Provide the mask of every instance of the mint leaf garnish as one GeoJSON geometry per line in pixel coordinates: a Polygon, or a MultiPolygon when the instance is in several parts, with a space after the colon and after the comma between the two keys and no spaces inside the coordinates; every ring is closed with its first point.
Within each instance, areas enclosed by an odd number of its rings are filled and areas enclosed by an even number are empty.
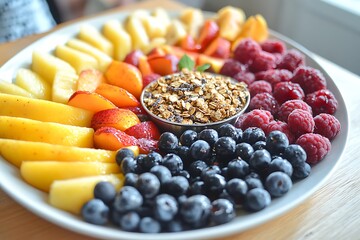
{"type": "Polygon", "coordinates": [[[205,70],[209,69],[211,65],[207,63],[205,64],[204,64],[200,66],[199,66],[195,69],[200,72],[204,72],[205,70]]]}
{"type": "Polygon", "coordinates": [[[180,70],[181,70],[185,68],[191,70],[194,68],[195,64],[195,63],[189,56],[185,54],[186,55],[183,55],[178,64],[179,71],[180,70]]]}

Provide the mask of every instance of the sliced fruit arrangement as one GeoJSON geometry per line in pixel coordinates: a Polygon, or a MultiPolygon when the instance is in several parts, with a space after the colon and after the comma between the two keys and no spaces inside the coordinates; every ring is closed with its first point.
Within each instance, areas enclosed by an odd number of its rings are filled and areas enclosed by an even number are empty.
{"type": "Polygon", "coordinates": [[[226,223],[236,217],[235,206],[241,206],[250,211],[258,211],[269,205],[272,199],[286,194],[294,182],[309,176],[312,165],[322,160],[331,149],[331,141],[340,132],[340,123],[333,115],[337,108],[336,98],[326,87],[326,80],[318,70],[306,66],[304,56],[298,50],[286,49],[284,42],[268,39],[268,25],[261,15],[246,17],[241,9],[228,6],[221,9],[211,18],[206,19],[200,10],[191,8],[181,11],[178,18],[170,18],[167,12],[160,8],[151,11],[135,10],[122,22],[115,19],[108,21],[99,29],[91,25],[81,25],[78,35],[61,45],[55,47],[53,54],[33,51],[31,68],[18,69],[14,83],[0,81],[0,155],[20,169],[20,174],[26,182],[38,189],[49,193],[49,203],[56,207],[82,216],[86,221],[97,224],[107,224],[110,209],[115,212],[112,219],[122,230],[149,233],[178,231],[226,223]],[[139,100],[143,88],[160,77],[177,72],[183,68],[214,72],[231,77],[247,84],[252,98],[247,112],[241,116],[235,126],[225,125],[218,130],[208,129],[200,133],[186,131],[179,138],[171,133],[162,133],[156,125],[149,120],[139,100]],[[150,207],[151,215],[146,215],[150,207]]]}

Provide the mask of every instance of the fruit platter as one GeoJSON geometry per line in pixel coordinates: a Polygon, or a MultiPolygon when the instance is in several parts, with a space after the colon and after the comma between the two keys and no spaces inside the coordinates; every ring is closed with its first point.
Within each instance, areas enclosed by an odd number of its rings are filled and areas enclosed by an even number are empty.
{"type": "Polygon", "coordinates": [[[348,132],[348,113],[341,94],[331,78],[314,59],[312,53],[293,41],[269,29],[262,15],[246,16],[242,9],[226,6],[214,14],[191,8],[171,12],[160,8],[111,14],[81,21],[56,31],[37,41],[20,52],[0,68],[0,183],[3,190],[28,210],[55,224],[82,234],[104,239],[201,239],[220,237],[243,231],[272,219],[292,209],[314,193],[336,168],[345,146],[348,132]]]}

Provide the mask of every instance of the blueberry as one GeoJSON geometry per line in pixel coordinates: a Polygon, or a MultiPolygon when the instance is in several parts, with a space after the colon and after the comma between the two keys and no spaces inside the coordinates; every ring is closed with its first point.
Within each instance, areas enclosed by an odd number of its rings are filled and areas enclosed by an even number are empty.
{"type": "Polygon", "coordinates": [[[145,217],[141,219],[139,225],[139,231],[143,233],[157,233],[161,232],[161,225],[158,221],[153,218],[149,217],[145,217]]]}
{"type": "Polygon", "coordinates": [[[125,186],[129,186],[136,187],[136,184],[138,180],[138,174],[134,173],[128,173],[125,175],[124,184],[125,186]]]}
{"type": "Polygon", "coordinates": [[[185,170],[181,170],[181,171],[177,173],[177,176],[182,176],[186,178],[188,180],[190,180],[190,176],[191,177],[189,172],[185,170]]]}
{"type": "Polygon", "coordinates": [[[140,193],[142,194],[144,198],[151,198],[157,195],[160,189],[160,182],[158,178],[152,173],[147,172],[139,175],[139,178],[136,186],[140,193]]]}
{"type": "Polygon", "coordinates": [[[227,182],[225,188],[227,192],[236,203],[240,203],[242,201],[248,190],[248,187],[245,181],[241,179],[237,178],[233,178],[227,182]]]}
{"type": "Polygon", "coordinates": [[[237,134],[237,139],[233,139],[237,142],[235,143],[241,143],[242,141],[243,132],[242,129],[238,128],[236,128],[237,134]]]}
{"type": "Polygon", "coordinates": [[[246,143],[240,143],[236,145],[235,153],[237,157],[239,157],[244,160],[247,161],[249,160],[254,151],[253,147],[250,144],[246,143]]]}
{"type": "Polygon", "coordinates": [[[170,171],[167,167],[160,165],[156,165],[158,166],[155,166],[150,169],[150,173],[154,174],[159,180],[161,185],[162,184],[163,184],[171,179],[172,175],[170,171]]]}
{"type": "Polygon", "coordinates": [[[246,176],[250,171],[249,164],[243,160],[237,159],[232,159],[228,164],[228,176],[230,179],[233,178],[242,178],[246,176]]]}
{"type": "Polygon", "coordinates": [[[127,148],[123,148],[119,150],[118,150],[116,154],[116,161],[119,166],[121,166],[121,163],[124,158],[127,157],[135,158],[134,153],[131,149],[127,148]]]}
{"type": "Polygon", "coordinates": [[[225,167],[221,168],[221,175],[225,177],[225,179],[229,179],[228,168],[229,167],[225,167]]]}
{"type": "Polygon", "coordinates": [[[198,139],[198,133],[192,130],[185,130],[181,135],[179,140],[180,140],[181,145],[189,147],[198,139]]]}
{"type": "Polygon", "coordinates": [[[165,224],[165,230],[168,232],[181,232],[185,230],[183,225],[180,219],[175,219],[166,223],[165,224]]]}
{"type": "Polygon", "coordinates": [[[94,188],[94,198],[96,198],[102,200],[105,204],[109,205],[114,199],[116,195],[116,190],[113,184],[109,182],[104,181],[96,184],[94,188]]]}
{"type": "Polygon", "coordinates": [[[212,202],[211,217],[212,222],[216,225],[224,224],[225,223],[229,222],[234,219],[236,215],[235,211],[234,206],[229,200],[225,199],[218,199],[212,202]]]}
{"type": "Polygon", "coordinates": [[[221,193],[219,195],[218,199],[225,199],[229,200],[235,207],[236,203],[235,200],[231,197],[229,193],[224,189],[225,190],[221,193]]]}
{"type": "Polygon", "coordinates": [[[287,137],[283,132],[277,130],[275,131],[270,132],[266,139],[266,146],[268,151],[273,155],[283,153],[285,150],[289,145],[289,141],[287,137]]]}
{"type": "Polygon", "coordinates": [[[142,167],[143,171],[149,171],[153,166],[160,165],[162,162],[162,157],[159,153],[155,152],[151,152],[145,156],[140,166],[142,167]]]}
{"type": "Polygon", "coordinates": [[[238,139],[238,132],[236,128],[232,124],[226,123],[228,124],[224,124],[218,128],[218,133],[219,137],[230,137],[235,141],[239,140],[238,139]]]}
{"type": "Polygon", "coordinates": [[[124,215],[121,215],[118,221],[118,223],[121,229],[125,231],[136,231],[138,228],[140,221],[140,217],[138,213],[134,211],[130,211],[132,212],[125,213],[124,215]]]}
{"type": "Polygon", "coordinates": [[[121,169],[124,175],[125,174],[130,173],[134,173],[136,170],[137,166],[137,162],[134,158],[130,157],[125,157],[121,163],[121,169]]]}
{"type": "Polygon", "coordinates": [[[143,168],[142,169],[142,165],[144,165],[144,162],[147,155],[145,154],[140,154],[135,158],[136,162],[136,166],[137,165],[135,169],[135,173],[140,174],[144,172],[145,172],[143,168]]]}
{"type": "Polygon", "coordinates": [[[183,221],[184,222],[190,225],[191,227],[196,228],[203,227],[207,225],[208,224],[211,212],[211,203],[209,199],[204,195],[193,195],[188,198],[182,205],[180,211],[180,215],[183,221]]]}
{"type": "Polygon", "coordinates": [[[103,225],[107,223],[108,221],[109,212],[109,208],[102,200],[98,199],[91,199],[90,201],[86,202],[83,206],[81,210],[81,214],[84,220],[87,222],[98,225],[103,225]]]}
{"type": "Polygon", "coordinates": [[[190,149],[190,155],[193,159],[200,160],[205,160],[209,158],[211,153],[211,149],[209,144],[205,141],[203,140],[198,140],[191,144],[190,149]]]}
{"type": "Polygon", "coordinates": [[[225,188],[226,182],[225,178],[222,175],[218,174],[213,174],[211,175],[210,175],[206,178],[204,180],[207,192],[210,196],[218,196],[223,190],[225,188]]]}
{"type": "Polygon", "coordinates": [[[155,219],[162,222],[166,222],[171,220],[174,218],[178,211],[178,205],[176,200],[173,196],[166,194],[159,194],[155,199],[154,209],[154,213],[155,219]]]}
{"type": "Polygon", "coordinates": [[[120,212],[121,213],[123,213],[136,210],[143,204],[143,198],[139,191],[135,188],[131,186],[123,186],[117,194],[114,200],[113,205],[114,209],[120,212]]]}
{"type": "Polygon", "coordinates": [[[165,133],[162,133],[159,139],[158,144],[159,150],[163,151],[163,152],[167,153],[171,152],[175,150],[179,143],[179,141],[177,137],[172,133],[168,132],[163,132],[165,133]]]}
{"type": "Polygon", "coordinates": [[[256,188],[249,190],[245,197],[245,205],[248,210],[253,211],[258,211],[263,209],[268,206],[271,202],[271,197],[269,193],[264,189],[260,188],[256,188]]]}
{"type": "Polygon", "coordinates": [[[265,183],[265,187],[272,197],[278,197],[282,196],[290,190],[292,186],[292,182],[290,177],[286,174],[278,171],[279,172],[274,172],[269,175],[266,179],[265,183]]]}
{"type": "Polygon", "coordinates": [[[183,194],[185,195],[181,195],[177,197],[177,202],[180,207],[183,203],[184,202],[186,201],[187,197],[187,195],[183,194]]]}
{"type": "Polygon", "coordinates": [[[262,129],[254,127],[249,127],[251,128],[248,128],[243,132],[242,141],[250,144],[251,145],[258,141],[265,141],[266,139],[264,131],[262,129]]]}
{"type": "Polygon", "coordinates": [[[192,183],[189,189],[189,191],[191,195],[204,194],[206,193],[206,189],[204,181],[196,181],[192,183]]]}
{"type": "Polygon", "coordinates": [[[252,145],[252,147],[254,151],[264,149],[266,149],[266,142],[264,141],[258,141],[252,145]]]}
{"type": "Polygon", "coordinates": [[[176,197],[186,194],[189,188],[189,182],[185,177],[181,176],[173,176],[169,181],[165,183],[164,187],[164,191],[169,194],[176,197]]]}
{"type": "Polygon", "coordinates": [[[295,179],[303,179],[309,176],[311,171],[311,167],[308,163],[304,162],[305,163],[295,166],[293,170],[293,175],[291,176],[295,179]]]}
{"type": "Polygon", "coordinates": [[[215,143],[218,139],[218,132],[214,129],[204,129],[198,134],[198,138],[207,142],[210,146],[211,147],[213,147],[215,143]]]}
{"type": "Polygon", "coordinates": [[[245,181],[248,187],[248,190],[256,188],[264,188],[262,181],[258,178],[254,178],[250,177],[252,178],[245,178],[245,181]]]}
{"type": "Polygon", "coordinates": [[[306,161],[307,157],[305,150],[299,145],[295,144],[290,144],[285,150],[283,154],[283,157],[286,159],[295,167],[299,165],[304,165],[302,164],[306,161]]]}
{"type": "Polygon", "coordinates": [[[198,160],[196,161],[195,161],[190,164],[189,169],[188,169],[190,174],[192,178],[199,177],[200,177],[203,170],[208,166],[204,161],[198,160]]]}
{"type": "Polygon", "coordinates": [[[204,180],[211,175],[216,174],[221,174],[221,169],[216,165],[211,165],[213,166],[209,166],[204,169],[203,170],[201,174],[201,178],[204,180]]]}
{"type": "Polygon", "coordinates": [[[254,169],[259,172],[263,172],[269,165],[271,161],[271,156],[269,152],[267,150],[263,149],[262,150],[258,150],[254,152],[249,161],[249,165],[254,169]]]}
{"type": "Polygon", "coordinates": [[[169,169],[172,174],[173,176],[182,170],[183,170],[183,163],[181,158],[177,155],[172,153],[167,153],[163,158],[163,165],[169,169]]]}
{"type": "Polygon", "coordinates": [[[182,160],[184,165],[188,166],[190,163],[189,158],[190,160],[189,147],[185,146],[183,146],[179,145],[176,149],[175,152],[182,160]]]}
{"type": "Polygon", "coordinates": [[[290,177],[292,176],[293,172],[293,168],[289,161],[280,157],[276,157],[278,158],[274,158],[270,163],[269,168],[269,173],[276,172],[276,171],[280,171],[285,173],[290,177]]]}
{"type": "Polygon", "coordinates": [[[235,154],[236,142],[230,137],[220,137],[216,143],[215,142],[214,148],[215,152],[219,158],[229,159],[233,158],[235,154]]]}

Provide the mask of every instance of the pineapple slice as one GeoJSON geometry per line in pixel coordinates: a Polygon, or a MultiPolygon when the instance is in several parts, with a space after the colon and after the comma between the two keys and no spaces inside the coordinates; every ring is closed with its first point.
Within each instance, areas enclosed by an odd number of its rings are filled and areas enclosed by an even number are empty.
{"type": "Polygon", "coordinates": [[[160,19],[153,16],[146,16],[142,18],[141,19],[142,23],[150,39],[158,38],[163,37],[165,36],[167,27],[160,21],[160,19]]]}
{"type": "Polygon", "coordinates": [[[0,93],[2,93],[14,95],[21,96],[29,98],[35,98],[35,96],[21,87],[16,85],[15,84],[0,80],[0,93]]]}
{"type": "Polygon", "coordinates": [[[64,61],[48,53],[41,52],[37,51],[34,51],[32,55],[32,65],[31,69],[36,73],[38,74],[44,79],[51,84],[53,83],[55,76],[56,75],[58,71],[65,71],[73,73],[75,73],[75,70],[71,65],[64,61]]]}
{"type": "Polygon", "coordinates": [[[24,180],[31,185],[45,192],[49,192],[51,184],[56,180],[62,180],[82,177],[89,176],[94,176],[110,174],[120,173],[120,167],[115,163],[86,162],[70,162],[48,161],[23,161],[20,168],[20,173],[24,180]]]}
{"type": "Polygon", "coordinates": [[[111,57],[113,57],[114,51],[114,47],[112,43],[107,39],[94,27],[90,25],[86,24],[84,24],[80,29],[80,31],[78,35],[78,38],[86,42],[100,50],[104,52],[111,57]]]}
{"type": "Polygon", "coordinates": [[[185,25],[184,27],[183,23],[176,19],[174,19],[170,24],[167,29],[167,32],[165,37],[168,45],[174,45],[181,41],[184,37],[185,38],[187,33],[186,32],[185,25]]]}
{"type": "Polygon", "coordinates": [[[164,26],[166,29],[170,24],[171,20],[168,13],[162,8],[156,8],[152,11],[151,15],[158,19],[164,26]]]}
{"type": "Polygon", "coordinates": [[[71,39],[65,44],[69,47],[82,52],[90,55],[96,59],[98,64],[99,70],[103,72],[105,72],[108,67],[112,61],[112,60],[113,59],[103,52],[89,44],[81,40],[75,39],[71,39]]]}
{"type": "Polygon", "coordinates": [[[71,96],[76,91],[77,87],[77,83],[78,77],[75,73],[63,71],[59,71],[55,76],[52,88],[52,101],[66,104],[71,96]]]}
{"type": "Polygon", "coordinates": [[[91,128],[80,127],[61,124],[57,123],[45,122],[24,118],[4,116],[0,116],[0,138],[40,142],[70,146],[83,147],[89,148],[93,147],[93,138],[94,130],[91,128]]]}
{"type": "Polygon", "coordinates": [[[16,78],[15,80],[15,84],[25,89],[36,97],[36,98],[41,99],[50,100],[51,98],[51,85],[36,73],[28,69],[22,68],[20,68],[17,72],[16,78]]]}
{"type": "Polygon", "coordinates": [[[107,22],[106,22],[103,27],[103,32],[104,36],[110,40],[114,46],[114,59],[119,61],[123,61],[127,54],[131,52],[132,50],[132,42],[131,37],[128,32],[125,31],[122,25],[119,21],[115,20],[111,20],[107,22]]]}
{"type": "Polygon", "coordinates": [[[131,17],[131,16],[126,20],[125,24],[125,28],[130,35],[132,39],[132,45],[133,49],[139,49],[144,50],[142,49],[146,48],[150,41],[145,29],[140,19],[136,17],[131,17]]]}
{"type": "Polygon", "coordinates": [[[9,116],[27,118],[47,122],[55,122],[64,124],[77,126],[90,127],[91,121],[93,114],[92,112],[70,106],[49,101],[46,100],[34,99],[24,97],[5,94],[0,94],[0,116],[9,116]]]}
{"type": "Polygon", "coordinates": [[[61,59],[67,62],[72,66],[73,66],[77,73],[78,74],[82,71],[86,69],[94,69],[99,70],[99,68],[98,63],[96,59],[90,55],[74,49],[67,46],[59,45],[58,45],[55,50],[55,55],[61,59]]]}
{"type": "Polygon", "coordinates": [[[50,188],[49,197],[49,203],[53,206],[60,209],[76,214],[80,214],[82,206],[88,201],[94,198],[94,189],[97,183],[106,181],[112,183],[117,191],[123,186],[124,180],[124,176],[121,174],[108,174],[110,175],[105,175],[85,177],[63,180],[57,180],[52,183],[50,188]]]}
{"type": "Polygon", "coordinates": [[[195,39],[197,39],[201,27],[203,26],[204,22],[204,17],[202,11],[198,9],[192,8],[185,8],[181,13],[180,18],[181,22],[185,25],[188,33],[190,35],[195,39]]]}

